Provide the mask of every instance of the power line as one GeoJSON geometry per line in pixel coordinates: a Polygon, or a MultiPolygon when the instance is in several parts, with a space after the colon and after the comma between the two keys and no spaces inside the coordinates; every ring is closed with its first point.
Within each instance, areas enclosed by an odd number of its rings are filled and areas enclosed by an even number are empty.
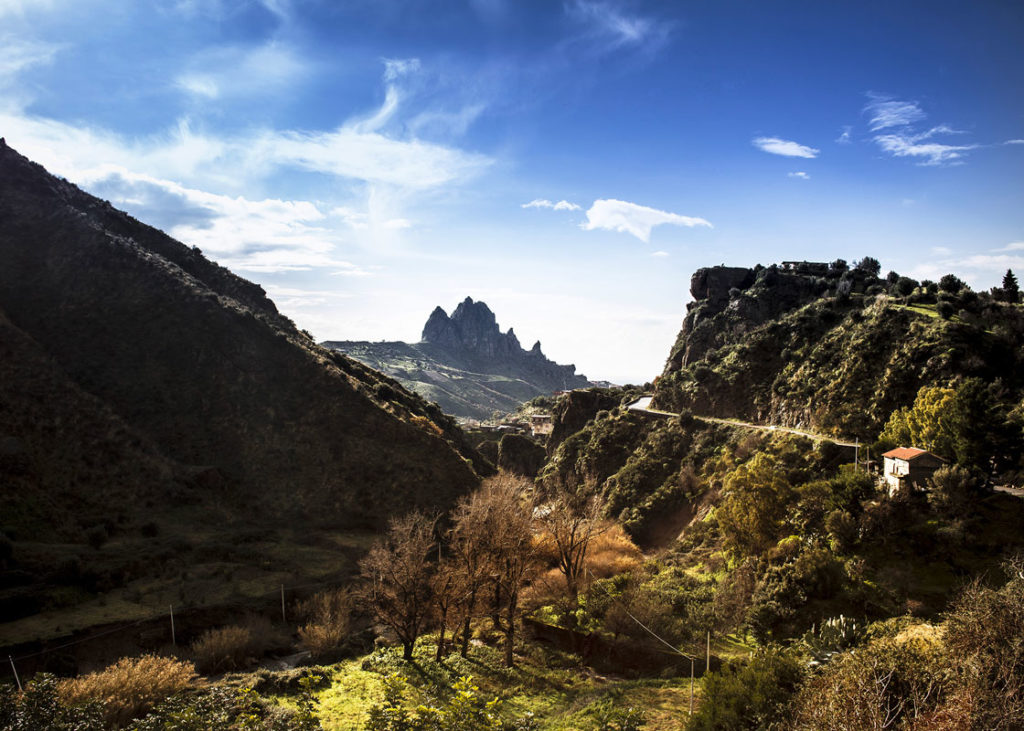
{"type": "MultiPolygon", "coordinates": [[[[162,612],[158,614],[131,622],[75,640],[55,646],[9,659],[13,662],[18,662],[62,650],[101,638],[108,635],[117,633],[145,623],[160,621],[166,619],[166,613],[162,612]]],[[[211,602],[189,606],[186,611],[196,611],[215,606],[245,608],[251,605],[253,600],[277,595],[281,587],[243,599],[211,602]]],[[[284,591],[294,591],[318,587],[333,586],[342,586],[334,582],[316,582],[283,587],[284,591]]]]}

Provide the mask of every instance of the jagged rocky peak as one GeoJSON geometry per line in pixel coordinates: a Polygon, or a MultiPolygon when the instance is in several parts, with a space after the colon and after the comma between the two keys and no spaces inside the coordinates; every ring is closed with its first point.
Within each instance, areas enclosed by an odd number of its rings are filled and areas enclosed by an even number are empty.
{"type": "Polygon", "coordinates": [[[439,305],[433,311],[429,317],[423,329],[421,340],[425,342],[435,343],[450,348],[456,348],[460,346],[461,340],[458,326],[451,319],[439,305]]]}
{"type": "Polygon", "coordinates": [[[476,418],[488,418],[495,410],[511,411],[530,398],[558,391],[587,387],[591,384],[584,375],[575,373],[575,365],[559,365],[543,355],[539,341],[529,350],[523,349],[512,327],[502,333],[493,313],[485,303],[466,297],[449,316],[441,306],[435,307],[424,325],[420,342],[411,344],[331,341],[324,344],[391,375],[454,415],[476,418]]]}
{"type": "Polygon", "coordinates": [[[523,351],[512,327],[506,333],[502,333],[498,325],[494,314],[483,301],[476,301],[467,296],[456,308],[450,318],[441,307],[436,307],[429,318],[423,330],[421,341],[438,345],[454,350],[470,352],[491,358],[518,355],[523,351]]]}

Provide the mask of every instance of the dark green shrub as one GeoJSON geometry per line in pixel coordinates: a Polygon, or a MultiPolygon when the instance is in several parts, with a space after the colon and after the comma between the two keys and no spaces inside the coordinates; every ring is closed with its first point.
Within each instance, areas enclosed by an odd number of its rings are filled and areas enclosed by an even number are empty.
{"type": "Polygon", "coordinates": [[[25,684],[23,693],[18,692],[13,685],[6,684],[0,685],[0,729],[7,731],[99,731],[106,728],[100,703],[94,702],[71,706],[62,703],[58,693],[57,679],[53,676],[43,672],[25,684]]]}
{"type": "Polygon", "coordinates": [[[821,673],[808,681],[794,700],[794,728],[818,731],[848,731],[852,729],[912,728],[951,728],[947,726],[911,726],[910,722],[923,716],[933,710],[941,693],[942,674],[938,646],[923,640],[909,640],[883,639],[843,654],[827,665],[821,673]]]}
{"type": "Polygon", "coordinates": [[[711,673],[704,678],[704,699],[686,727],[690,731],[725,731],[770,728],[784,719],[788,702],[801,680],[802,672],[800,664],[784,650],[773,647],[757,651],[746,665],[729,665],[719,673],[711,673]]]}
{"type": "Polygon", "coordinates": [[[946,274],[941,277],[938,284],[939,288],[944,292],[953,293],[958,293],[966,287],[965,283],[953,274],[946,274]]]}

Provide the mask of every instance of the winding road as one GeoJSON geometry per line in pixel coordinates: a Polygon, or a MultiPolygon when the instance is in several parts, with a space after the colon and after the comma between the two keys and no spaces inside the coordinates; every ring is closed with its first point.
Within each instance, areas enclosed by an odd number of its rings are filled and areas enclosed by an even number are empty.
{"type": "MultiPolygon", "coordinates": [[[[827,441],[840,446],[856,449],[860,446],[858,443],[840,440],[828,436],[782,426],[755,424],[732,419],[727,419],[694,415],[695,419],[706,422],[747,428],[764,431],[788,433],[809,438],[816,441],[827,441]]],[[[653,397],[645,396],[628,405],[628,410],[664,417],[676,417],[677,413],[651,409],[650,405],[653,397]]]]}

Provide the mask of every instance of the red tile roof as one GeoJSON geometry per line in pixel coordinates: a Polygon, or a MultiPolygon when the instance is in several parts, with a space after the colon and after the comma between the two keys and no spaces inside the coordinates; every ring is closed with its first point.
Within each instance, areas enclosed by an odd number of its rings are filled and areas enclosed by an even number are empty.
{"type": "MultiPolygon", "coordinates": [[[[916,458],[930,453],[922,449],[910,447],[900,447],[885,453],[881,456],[888,458],[899,459],[906,461],[910,461],[916,458]]],[[[943,461],[942,458],[932,454],[931,456],[943,461]]]]}

